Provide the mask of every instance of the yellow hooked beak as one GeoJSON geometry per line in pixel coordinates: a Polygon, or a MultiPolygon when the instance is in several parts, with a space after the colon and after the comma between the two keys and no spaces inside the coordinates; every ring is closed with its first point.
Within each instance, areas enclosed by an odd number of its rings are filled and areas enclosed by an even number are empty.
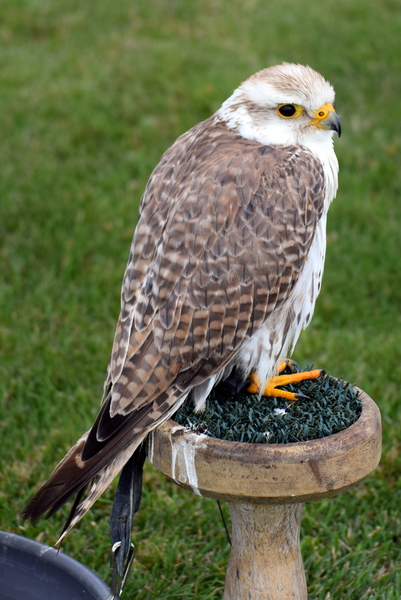
{"type": "Polygon", "coordinates": [[[310,121],[309,125],[312,125],[322,129],[336,131],[339,137],[341,136],[341,125],[340,120],[333,106],[329,103],[325,103],[324,105],[317,110],[314,114],[314,118],[310,121]]]}

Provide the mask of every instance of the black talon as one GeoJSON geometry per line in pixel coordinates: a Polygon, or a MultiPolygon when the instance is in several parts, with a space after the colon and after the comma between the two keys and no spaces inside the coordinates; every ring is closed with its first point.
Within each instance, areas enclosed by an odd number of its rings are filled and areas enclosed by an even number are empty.
{"type": "Polygon", "coordinates": [[[286,363],[286,367],[285,368],[280,374],[287,370],[287,369],[291,370],[292,367],[294,367],[296,372],[298,372],[302,371],[302,369],[299,363],[296,361],[292,359],[286,359],[283,361],[281,361],[286,363]]]}
{"type": "Polygon", "coordinates": [[[300,393],[294,393],[294,398],[295,396],[296,400],[311,400],[310,397],[304,394],[300,393]]]}

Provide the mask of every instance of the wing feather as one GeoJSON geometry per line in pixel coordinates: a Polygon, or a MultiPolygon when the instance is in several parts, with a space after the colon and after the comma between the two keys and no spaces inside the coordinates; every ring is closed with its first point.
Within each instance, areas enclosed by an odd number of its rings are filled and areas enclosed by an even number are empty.
{"type": "MultiPolygon", "coordinates": [[[[235,358],[245,341],[263,325],[275,309],[287,300],[302,271],[323,209],[325,190],[322,166],[306,148],[264,146],[239,137],[224,126],[209,120],[181,137],[167,152],[151,177],[141,203],[140,216],[133,242],[122,293],[122,330],[131,327],[129,336],[123,332],[113,353],[110,371],[111,415],[128,415],[153,402],[171,386],[176,386],[184,394],[225,368],[235,358]]],[[[127,418],[125,427],[131,427],[127,418]]]]}

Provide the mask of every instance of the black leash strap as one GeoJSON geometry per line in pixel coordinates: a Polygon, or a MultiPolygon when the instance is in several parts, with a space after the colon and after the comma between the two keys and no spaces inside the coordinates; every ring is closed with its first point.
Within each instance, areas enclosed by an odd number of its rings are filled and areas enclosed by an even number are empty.
{"type": "Polygon", "coordinates": [[[119,599],[126,579],[135,554],[135,548],[131,541],[131,533],[133,517],[139,508],[142,495],[142,479],[143,467],[146,456],[145,445],[141,444],[124,467],[121,473],[112,509],[109,526],[112,545],[111,559],[112,577],[112,591],[107,600],[119,599]]]}

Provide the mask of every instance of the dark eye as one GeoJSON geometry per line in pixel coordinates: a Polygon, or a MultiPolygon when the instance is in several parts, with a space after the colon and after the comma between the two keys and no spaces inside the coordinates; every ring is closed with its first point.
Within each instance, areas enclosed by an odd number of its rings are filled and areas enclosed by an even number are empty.
{"type": "Polygon", "coordinates": [[[293,117],[297,110],[295,106],[290,104],[286,104],[288,105],[283,105],[279,107],[278,111],[282,116],[287,117],[293,117]]]}

